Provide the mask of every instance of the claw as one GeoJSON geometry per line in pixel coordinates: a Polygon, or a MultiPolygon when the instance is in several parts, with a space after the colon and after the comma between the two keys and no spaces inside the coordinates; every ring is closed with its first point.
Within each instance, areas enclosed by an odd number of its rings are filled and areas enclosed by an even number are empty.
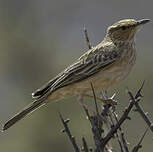
{"type": "Polygon", "coordinates": [[[117,105],[117,101],[115,100],[114,99],[116,95],[116,93],[113,94],[112,97],[108,97],[106,92],[103,92],[102,94],[102,98],[104,99],[101,99],[103,103],[113,105],[111,106],[117,105]]]}

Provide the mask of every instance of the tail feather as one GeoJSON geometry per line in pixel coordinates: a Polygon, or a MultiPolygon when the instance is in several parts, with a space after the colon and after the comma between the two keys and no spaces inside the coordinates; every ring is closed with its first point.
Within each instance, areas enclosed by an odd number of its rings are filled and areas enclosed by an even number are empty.
{"type": "Polygon", "coordinates": [[[21,111],[18,113],[13,117],[5,123],[2,129],[2,131],[4,131],[11,127],[12,126],[17,122],[23,118],[27,115],[31,113],[32,112],[45,104],[44,100],[40,99],[39,99],[35,101],[30,104],[21,111]]]}

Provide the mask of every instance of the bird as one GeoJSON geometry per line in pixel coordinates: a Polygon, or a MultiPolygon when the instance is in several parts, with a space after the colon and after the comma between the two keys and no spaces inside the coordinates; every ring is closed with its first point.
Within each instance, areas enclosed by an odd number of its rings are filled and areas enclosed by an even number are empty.
{"type": "Polygon", "coordinates": [[[73,63],[55,77],[48,82],[39,89],[36,90],[32,95],[33,102],[23,109],[4,124],[2,128],[2,132],[6,130],[12,126],[17,122],[23,118],[37,109],[45,105],[50,102],[57,101],[67,98],[75,96],[79,97],[83,97],[91,93],[91,82],[96,92],[104,91],[107,90],[113,86],[126,78],[134,65],[136,60],[135,36],[142,26],[150,21],[150,19],[143,19],[139,20],[131,19],[125,19],[117,22],[107,28],[106,34],[104,38],[97,46],[93,47],[87,51],[73,63]]]}

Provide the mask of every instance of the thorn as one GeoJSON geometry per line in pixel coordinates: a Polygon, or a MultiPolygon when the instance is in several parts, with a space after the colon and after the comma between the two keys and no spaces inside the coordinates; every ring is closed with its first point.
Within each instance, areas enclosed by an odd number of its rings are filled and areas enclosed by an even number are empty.
{"type": "Polygon", "coordinates": [[[127,87],[126,86],[125,92],[128,93],[129,92],[129,88],[127,87]]]}
{"type": "Polygon", "coordinates": [[[153,131],[153,122],[150,126],[150,127],[153,131]]]}
{"type": "Polygon", "coordinates": [[[114,124],[112,124],[111,127],[112,129],[114,126],[114,124]]]}
{"type": "Polygon", "coordinates": [[[84,147],[81,147],[81,151],[83,152],[84,151],[84,147]]]}
{"type": "Polygon", "coordinates": [[[5,131],[2,127],[2,130],[0,130],[1,133],[4,133],[5,131]]]}
{"type": "Polygon", "coordinates": [[[118,114],[114,112],[115,117],[118,118],[118,114]]]}
{"type": "Polygon", "coordinates": [[[135,112],[138,112],[138,109],[136,108],[132,110],[135,112]]]}
{"type": "Polygon", "coordinates": [[[73,139],[75,140],[75,137],[73,135],[72,138],[73,139]]]}
{"type": "Polygon", "coordinates": [[[131,120],[131,117],[127,116],[126,120],[127,118],[127,120],[131,120]]]}
{"type": "Polygon", "coordinates": [[[132,152],[138,152],[139,149],[143,147],[142,146],[141,144],[145,136],[149,129],[150,128],[147,128],[144,133],[140,139],[140,140],[137,145],[133,148],[132,152]]]}
{"type": "Polygon", "coordinates": [[[85,152],[89,152],[87,143],[84,137],[82,137],[83,148],[81,149],[85,152]]]}
{"type": "Polygon", "coordinates": [[[149,115],[149,113],[147,112],[144,113],[147,115],[149,115]]]}
{"type": "Polygon", "coordinates": [[[89,150],[91,152],[93,151],[92,147],[90,147],[89,150]]]}
{"type": "Polygon", "coordinates": [[[63,123],[64,121],[64,120],[60,112],[58,112],[61,120],[62,120],[63,123]]]}
{"type": "Polygon", "coordinates": [[[62,129],[61,132],[64,133],[65,131],[65,129],[62,129]]]}
{"type": "Polygon", "coordinates": [[[89,120],[89,118],[90,117],[86,116],[86,119],[89,120]]]}
{"type": "Polygon", "coordinates": [[[66,123],[67,123],[71,120],[69,118],[63,121],[65,122],[66,123]]]}
{"type": "Polygon", "coordinates": [[[139,99],[139,98],[143,97],[141,93],[142,90],[144,86],[145,80],[144,80],[140,88],[136,94],[135,99],[139,99]]]}
{"type": "Polygon", "coordinates": [[[142,148],[142,145],[140,145],[139,148],[142,148]]]}
{"type": "Polygon", "coordinates": [[[86,114],[86,118],[90,121],[91,124],[91,117],[89,113],[88,108],[87,110],[85,106],[83,106],[83,108],[86,114]]]}

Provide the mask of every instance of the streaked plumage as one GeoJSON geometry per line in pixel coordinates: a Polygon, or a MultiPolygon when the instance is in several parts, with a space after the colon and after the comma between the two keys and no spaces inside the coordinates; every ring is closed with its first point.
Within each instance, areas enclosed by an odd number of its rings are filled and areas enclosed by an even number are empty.
{"type": "Polygon", "coordinates": [[[95,47],[91,49],[84,54],[79,59],[50,81],[41,88],[37,90],[32,95],[34,102],[20,112],[11,119],[4,125],[3,130],[6,130],[19,120],[21,119],[31,112],[50,101],[56,101],[73,96],[82,96],[86,94],[90,93],[91,89],[90,83],[91,81],[96,91],[106,90],[118,82],[124,79],[128,74],[131,70],[135,62],[136,58],[136,52],[134,40],[135,35],[140,26],[148,22],[148,19],[138,21],[131,19],[123,20],[118,22],[114,24],[108,28],[107,33],[103,41],[95,47]]]}

